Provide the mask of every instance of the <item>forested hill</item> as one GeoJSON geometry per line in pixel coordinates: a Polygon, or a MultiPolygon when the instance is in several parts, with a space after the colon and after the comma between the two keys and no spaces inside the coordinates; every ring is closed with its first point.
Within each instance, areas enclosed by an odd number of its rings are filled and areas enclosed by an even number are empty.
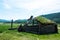
{"type": "Polygon", "coordinates": [[[56,13],[54,13],[46,15],[42,15],[42,16],[54,21],[58,23],[60,23],[60,12],[56,13]]]}
{"type": "Polygon", "coordinates": [[[10,22],[10,20],[0,19],[0,22],[10,22]]]}

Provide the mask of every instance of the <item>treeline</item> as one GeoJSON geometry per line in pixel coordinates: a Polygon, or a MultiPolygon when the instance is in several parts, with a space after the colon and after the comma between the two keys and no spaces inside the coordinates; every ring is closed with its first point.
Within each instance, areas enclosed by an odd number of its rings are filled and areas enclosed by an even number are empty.
{"type": "MultiPolygon", "coordinates": [[[[16,20],[14,21],[13,19],[13,23],[26,23],[27,20],[25,19],[23,20],[16,20]]],[[[2,22],[5,23],[11,23],[11,21],[5,21],[7,22],[2,22]]]]}
{"type": "Polygon", "coordinates": [[[15,20],[14,23],[24,23],[28,21],[25,19],[23,20],[15,20]]]}
{"type": "Polygon", "coordinates": [[[60,12],[56,12],[58,13],[54,13],[46,15],[41,15],[44,17],[54,21],[57,23],[60,23],[60,12]]]}

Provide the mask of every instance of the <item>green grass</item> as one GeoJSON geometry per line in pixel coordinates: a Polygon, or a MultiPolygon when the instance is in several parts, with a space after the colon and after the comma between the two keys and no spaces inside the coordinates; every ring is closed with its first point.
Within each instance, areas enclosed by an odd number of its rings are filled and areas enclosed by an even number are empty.
{"type": "Polygon", "coordinates": [[[38,16],[34,18],[37,19],[39,22],[44,23],[55,23],[55,22],[51,20],[41,16],[38,16]]]}
{"type": "MultiPolygon", "coordinates": [[[[23,32],[19,32],[16,30],[7,30],[10,28],[10,24],[2,24],[4,23],[0,24],[0,40],[60,40],[60,29],[58,30],[59,32],[58,34],[54,34],[44,35],[40,35],[29,33],[23,32]]],[[[18,27],[20,25],[18,24],[14,24],[13,28],[14,27],[18,27]]]]}

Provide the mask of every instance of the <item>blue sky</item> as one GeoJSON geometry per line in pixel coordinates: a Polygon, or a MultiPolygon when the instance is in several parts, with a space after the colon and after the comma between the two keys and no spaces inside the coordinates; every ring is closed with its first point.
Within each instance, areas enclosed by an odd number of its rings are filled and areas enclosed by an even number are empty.
{"type": "Polygon", "coordinates": [[[58,12],[60,12],[60,0],[0,0],[0,19],[5,19],[9,20],[14,19],[14,20],[19,19],[27,19],[32,15],[35,17],[41,15],[53,13],[58,12]]]}

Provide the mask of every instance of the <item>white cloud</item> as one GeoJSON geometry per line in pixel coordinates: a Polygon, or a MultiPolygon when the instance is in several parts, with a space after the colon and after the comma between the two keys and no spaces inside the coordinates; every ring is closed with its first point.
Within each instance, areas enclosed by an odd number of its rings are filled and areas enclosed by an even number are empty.
{"type": "MultiPolygon", "coordinates": [[[[31,10],[39,8],[51,7],[50,8],[52,7],[53,9],[57,4],[56,3],[60,1],[58,0],[5,0],[5,3],[7,3],[13,7],[19,8],[23,8],[26,9],[31,10]],[[54,6],[53,7],[53,5],[54,5],[54,6]]],[[[8,5],[7,7],[9,7],[8,5]]],[[[60,3],[59,4],[60,6],[60,3]]]]}
{"type": "MultiPolygon", "coordinates": [[[[45,4],[45,3],[43,3],[44,1],[40,1],[40,0],[33,0],[33,1],[32,0],[31,1],[27,0],[25,1],[25,0],[23,0],[21,1],[21,0],[4,0],[5,5],[6,3],[12,6],[14,6],[14,7],[18,7],[18,8],[24,8],[29,10],[37,8],[45,4]]],[[[10,7],[7,4],[6,7],[10,7]]],[[[46,2],[46,1],[45,2],[46,2]]],[[[47,1],[48,2],[48,1],[47,1]]]]}
{"type": "Polygon", "coordinates": [[[5,9],[11,9],[11,6],[7,4],[3,4],[5,9]]]}
{"type": "Polygon", "coordinates": [[[4,4],[4,6],[6,9],[11,9],[12,8],[13,10],[10,10],[10,12],[7,12],[9,13],[12,12],[12,14],[14,14],[13,16],[10,16],[16,19],[16,18],[18,18],[18,15],[19,15],[19,18],[28,18],[29,16],[34,15],[35,16],[41,15],[43,13],[43,14],[46,14],[47,13],[47,14],[51,12],[55,12],[59,10],[60,11],[60,0],[4,0],[4,3],[3,4],[4,4]],[[19,15],[19,13],[23,13],[21,15],[19,15]],[[13,17],[14,15],[16,15],[16,18],[15,17],[13,17]],[[19,8],[17,10],[15,8],[19,8]],[[20,9],[20,10],[19,10],[20,9]],[[23,9],[23,10],[22,9],[23,9]],[[15,13],[15,14],[14,14],[15,13]],[[17,13],[18,13],[18,14],[17,13]],[[17,15],[16,14],[17,14],[17,15]],[[20,16],[21,16],[21,17],[20,16]],[[24,16],[24,17],[23,17],[24,16]],[[28,17],[27,17],[28,16],[28,17]]]}

